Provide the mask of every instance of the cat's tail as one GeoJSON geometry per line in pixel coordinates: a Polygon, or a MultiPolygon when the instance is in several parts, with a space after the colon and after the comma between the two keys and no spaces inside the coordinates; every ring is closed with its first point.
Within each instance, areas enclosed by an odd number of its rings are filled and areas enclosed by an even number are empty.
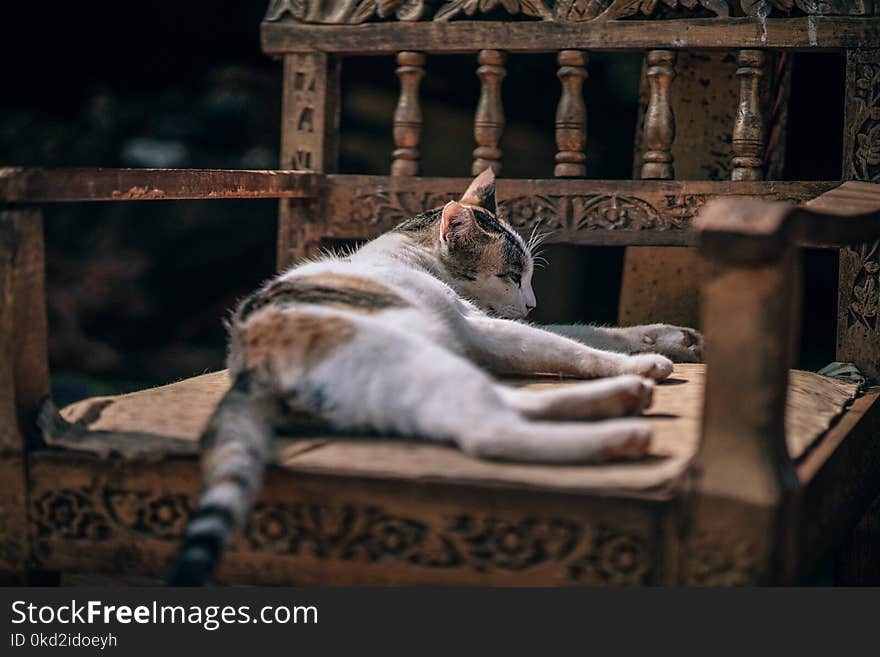
{"type": "Polygon", "coordinates": [[[198,586],[206,584],[211,578],[232,534],[244,528],[269,457],[274,433],[272,420],[273,396],[269,387],[254,372],[246,371],[239,374],[217,407],[202,437],[203,487],[196,509],[184,533],[182,545],[168,579],[168,584],[174,586],[198,586]]]}

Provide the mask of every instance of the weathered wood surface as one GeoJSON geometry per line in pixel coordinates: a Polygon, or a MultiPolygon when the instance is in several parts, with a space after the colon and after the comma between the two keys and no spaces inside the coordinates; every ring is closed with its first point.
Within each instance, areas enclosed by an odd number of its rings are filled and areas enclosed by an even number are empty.
{"type": "Polygon", "coordinates": [[[843,547],[851,552],[838,555],[848,573],[875,579],[847,580],[845,571],[838,584],[880,584],[880,563],[858,564],[866,556],[877,557],[880,552],[880,533],[876,524],[871,532],[871,522],[876,523],[880,502],[874,503],[874,516],[868,515],[859,523],[860,519],[880,494],[880,451],[877,438],[880,433],[880,392],[873,390],[853,402],[850,409],[796,468],[803,488],[801,504],[801,525],[798,537],[800,552],[799,578],[803,581],[811,581],[815,567],[829,552],[843,547]]]}
{"type": "Polygon", "coordinates": [[[48,353],[48,334],[45,292],[45,272],[42,215],[40,211],[33,208],[0,213],[0,221],[11,221],[15,232],[14,279],[14,333],[13,338],[15,383],[14,396],[20,428],[30,446],[38,445],[40,441],[34,426],[34,421],[40,404],[50,393],[48,353]]]}
{"type": "MultiPolygon", "coordinates": [[[[281,140],[281,167],[303,168],[318,172],[335,172],[338,165],[339,138],[341,62],[338,57],[321,53],[291,54],[284,57],[281,140]]],[[[322,203],[311,199],[282,199],[280,203],[277,251],[277,266],[280,271],[293,260],[313,254],[319,246],[314,234],[325,232],[326,228],[322,223],[322,203]]]]}
{"type": "MultiPolygon", "coordinates": [[[[719,196],[727,196],[800,202],[816,196],[836,184],[825,182],[762,182],[758,183],[652,181],[547,180],[499,179],[498,186],[501,212],[514,227],[527,236],[536,227],[549,233],[548,242],[591,244],[638,244],[683,245],[696,243],[690,222],[705,202],[719,196]]],[[[327,215],[325,239],[370,239],[388,231],[405,219],[459,197],[468,184],[468,180],[455,178],[412,178],[344,175],[332,175],[327,177],[328,193],[325,210],[327,215]]]]}
{"type": "Polygon", "coordinates": [[[291,170],[210,170],[188,169],[68,169],[0,168],[0,200],[12,203],[39,203],[93,201],[122,201],[263,198],[305,198],[317,195],[322,176],[308,172],[291,170]]]}
{"type": "MultiPolygon", "coordinates": [[[[681,474],[696,452],[699,441],[705,371],[704,364],[678,364],[670,384],[656,387],[653,405],[646,415],[654,430],[653,458],[639,463],[610,464],[599,466],[550,466],[488,462],[470,457],[449,446],[376,437],[364,439],[312,430],[278,449],[277,460],[294,471],[377,478],[444,481],[457,483],[506,485],[545,491],[615,493],[619,495],[658,498],[676,493],[681,474]]],[[[191,453],[219,399],[229,387],[228,373],[216,372],[160,387],[112,397],[97,397],[77,402],[60,411],[69,425],[57,420],[47,427],[56,435],[54,445],[101,455],[113,450],[129,459],[150,455],[191,453]],[[139,438],[137,445],[127,445],[124,436],[153,434],[152,439],[139,438]],[[138,447],[139,455],[129,453],[138,447]]],[[[836,420],[857,391],[857,386],[808,372],[792,371],[789,383],[786,442],[791,459],[801,459],[836,420]]],[[[524,385],[537,389],[573,384],[573,380],[507,380],[510,385],[524,385]]]]}
{"type": "MultiPolygon", "coordinates": [[[[853,362],[870,377],[880,380],[880,281],[877,273],[880,268],[880,243],[875,238],[865,243],[842,249],[840,253],[838,296],[837,359],[844,362],[853,362]]],[[[843,174],[846,179],[880,183],[880,121],[877,117],[880,112],[880,49],[847,52],[846,70],[843,174]]]]}
{"type": "MultiPolygon", "coordinates": [[[[799,483],[785,443],[785,411],[790,367],[796,347],[795,321],[799,317],[800,281],[799,251],[791,244],[784,244],[758,262],[744,260],[722,251],[721,240],[701,242],[701,254],[712,259],[709,276],[703,288],[702,310],[708,360],[701,449],[696,461],[696,492],[693,515],[685,546],[686,553],[706,551],[705,542],[724,542],[752,558],[750,580],[766,583],[788,583],[793,580],[796,557],[796,517],[795,504],[799,483]],[[773,567],[776,563],[785,565],[782,571],[773,567]]],[[[756,219],[756,212],[734,213],[744,205],[721,202],[708,207],[698,224],[709,225],[724,222],[743,225],[756,219]]],[[[723,247],[734,253],[748,238],[740,234],[728,234],[723,247]]]]}
{"type": "Polygon", "coordinates": [[[412,50],[431,52],[473,52],[481,48],[521,52],[555,51],[565,49],[579,49],[597,51],[645,49],[719,49],[742,48],[819,50],[849,48],[880,42],[880,19],[865,17],[802,17],[760,20],[756,18],[723,18],[707,19],[599,21],[588,23],[475,21],[415,23],[403,22],[354,25],[317,25],[263,22],[261,29],[261,41],[264,52],[277,55],[292,52],[320,51],[349,54],[369,52],[373,54],[412,50]]]}
{"type": "Polygon", "coordinates": [[[31,426],[36,403],[48,394],[49,389],[43,280],[43,250],[40,214],[34,209],[0,212],[0,576],[10,576],[22,583],[26,583],[31,555],[27,516],[28,500],[26,459],[27,449],[35,447],[36,441],[25,429],[31,426]]]}
{"type": "Polygon", "coordinates": [[[740,81],[740,88],[738,106],[733,128],[732,144],[734,153],[732,164],[731,179],[735,181],[753,180],[762,180],[764,176],[765,134],[765,123],[760,100],[761,82],[765,74],[766,57],[762,50],[739,50],[737,57],[738,68],[736,74],[740,81]]]}

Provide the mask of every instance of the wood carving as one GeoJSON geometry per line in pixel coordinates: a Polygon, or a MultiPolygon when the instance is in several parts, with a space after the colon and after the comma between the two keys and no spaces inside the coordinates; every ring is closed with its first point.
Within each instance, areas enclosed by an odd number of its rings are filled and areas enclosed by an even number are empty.
{"type": "MultiPolygon", "coordinates": [[[[655,205],[644,199],[632,196],[595,194],[570,196],[548,195],[513,197],[501,201],[499,212],[512,226],[527,234],[536,226],[542,230],[560,229],[586,231],[599,229],[635,231],[644,230],[667,231],[686,230],[705,200],[704,196],[693,194],[665,195],[663,205],[655,205]]],[[[446,193],[390,192],[360,192],[352,198],[351,207],[354,221],[364,225],[388,229],[428,208],[439,207],[456,196],[455,192],[446,193]]],[[[552,242],[552,235],[547,239],[552,242]]]]}
{"type": "Polygon", "coordinates": [[[848,178],[873,182],[880,182],[880,63],[863,63],[858,66],[857,77],[855,83],[855,94],[851,101],[855,132],[852,156],[850,160],[851,166],[848,178]]]}
{"type": "Polygon", "coordinates": [[[400,80],[401,89],[393,120],[393,137],[396,148],[393,153],[393,162],[391,168],[391,176],[418,176],[420,154],[418,149],[421,135],[422,117],[418,93],[419,84],[424,74],[425,54],[417,52],[405,51],[397,55],[398,67],[395,72],[400,80]]]}
{"type": "Polygon", "coordinates": [[[673,157],[671,151],[675,135],[675,121],[670,99],[670,85],[675,76],[676,52],[667,50],[651,50],[647,56],[647,77],[650,88],[650,100],[645,114],[644,127],[644,143],[648,150],[644,153],[641,179],[674,179],[673,157]]]}
{"type": "Polygon", "coordinates": [[[699,532],[687,541],[686,560],[684,571],[684,585],[689,586],[718,587],[754,586],[761,575],[755,548],[746,539],[732,540],[729,535],[707,532],[699,532]]]}
{"type": "Polygon", "coordinates": [[[448,20],[462,13],[469,17],[478,13],[487,13],[497,8],[502,8],[511,15],[521,14],[527,16],[545,19],[552,19],[552,14],[542,0],[450,0],[442,5],[433,16],[436,21],[448,20]]]}
{"type": "Polygon", "coordinates": [[[546,195],[526,196],[510,198],[500,202],[500,214],[513,226],[523,232],[530,231],[538,225],[540,230],[549,231],[566,227],[567,206],[565,197],[546,195]]]}
{"type": "MultiPolygon", "coordinates": [[[[558,579],[581,584],[631,586],[647,583],[655,568],[652,536],[629,528],[619,529],[602,524],[590,527],[558,517],[499,517],[477,513],[452,514],[440,527],[419,518],[393,514],[378,506],[351,503],[335,506],[290,502],[263,502],[256,505],[244,535],[244,543],[250,551],[294,557],[367,563],[393,563],[418,568],[441,569],[466,569],[481,573],[526,571],[537,567],[558,569],[558,579]]],[[[117,489],[103,484],[37,492],[32,507],[38,551],[47,557],[55,540],[85,542],[122,538],[177,542],[193,509],[187,496],[148,490],[136,491],[117,489]]]]}
{"type": "Polygon", "coordinates": [[[844,261],[844,269],[855,273],[851,288],[850,300],[847,308],[846,323],[847,331],[856,324],[872,335],[878,334],[878,305],[880,305],[880,279],[877,274],[880,270],[880,241],[872,244],[862,244],[857,247],[841,250],[841,257],[844,261]]]}
{"type": "MultiPolygon", "coordinates": [[[[692,12],[698,16],[705,16],[707,10],[719,17],[730,17],[732,4],[729,0],[558,0],[554,2],[538,0],[344,0],[340,1],[318,0],[271,0],[265,18],[267,22],[290,20],[303,23],[322,24],[357,24],[372,20],[389,19],[403,21],[472,19],[502,11],[512,17],[522,16],[538,20],[566,22],[582,22],[596,19],[605,20],[621,19],[639,15],[644,18],[677,18],[692,12]]],[[[739,8],[745,15],[763,18],[801,14],[812,15],[869,15],[873,8],[864,0],[740,0],[739,8]]]]}
{"type": "Polygon", "coordinates": [[[460,196],[460,192],[452,191],[448,193],[392,192],[378,191],[380,192],[365,192],[356,194],[351,200],[352,221],[365,226],[377,226],[388,229],[431,208],[441,207],[446,203],[460,196]]]}
{"type": "Polygon", "coordinates": [[[734,125],[732,142],[734,154],[732,165],[731,179],[735,181],[763,179],[763,172],[765,145],[764,121],[760,104],[759,84],[764,74],[765,54],[759,50],[740,50],[737,59],[738,67],[736,74],[740,79],[739,103],[734,125]]]}
{"type": "MultiPolygon", "coordinates": [[[[558,0],[545,2],[541,0],[343,0],[337,3],[326,0],[271,0],[264,20],[271,22],[286,20],[327,25],[353,25],[371,20],[389,19],[403,21],[435,20],[446,21],[458,18],[474,19],[500,10],[511,16],[524,16],[532,19],[565,22],[581,22],[595,19],[612,20],[640,15],[644,18],[676,18],[691,12],[702,17],[709,11],[720,17],[730,16],[732,4],[730,0],[558,0]]],[[[766,18],[770,16],[788,16],[798,12],[813,16],[865,16],[872,12],[871,6],[864,0],[740,0],[739,7],[745,15],[766,18]]]]}
{"type": "Polygon", "coordinates": [[[501,169],[501,158],[503,153],[499,146],[504,126],[504,118],[501,93],[501,83],[506,74],[504,53],[496,50],[481,50],[478,55],[478,65],[477,74],[481,82],[481,91],[474,121],[474,136],[478,147],[473,151],[474,161],[472,167],[472,174],[477,175],[490,166],[497,175],[501,169]]]}
{"type": "Polygon", "coordinates": [[[564,50],[559,52],[557,59],[559,66],[557,74],[562,84],[562,91],[556,114],[555,129],[556,142],[558,149],[555,159],[554,175],[558,177],[584,177],[586,173],[585,161],[586,157],[584,152],[587,138],[587,114],[583,96],[583,83],[587,75],[587,54],[578,50],[564,50]]]}
{"type": "MultiPolygon", "coordinates": [[[[839,266],[837,344],[837,359],[846,362],[854,362],[864,374],[875,379],[880,378],[880,322],[877,315],[880,302],[880,248],[876,242],[850,246],[840,249],[839,266]]],[[[880,51],[866,49],[847,53],[847,68],[843,176],[847,179],[876,183],[880,182],[880,51]]]]}

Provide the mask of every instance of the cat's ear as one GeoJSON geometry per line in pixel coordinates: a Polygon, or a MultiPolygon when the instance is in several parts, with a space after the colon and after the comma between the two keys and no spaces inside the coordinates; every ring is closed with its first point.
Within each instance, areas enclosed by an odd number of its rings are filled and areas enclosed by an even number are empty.
{"type": "Polygon", "coordinates": [[[461,203],[478,206],[484,208],[492,213],[496,213],[496,181],[494,172],[490,166],[477,176],[472,182],[469,187],[460,200],[461,203]]]}
{"type": "Polygon", "coordinates": [[[459,202],[451,201],[443,207],[440,228],[440,239],[453,248],[466,245],[475,241],[481,232],[472,209],[466,205],[459,202]]]}

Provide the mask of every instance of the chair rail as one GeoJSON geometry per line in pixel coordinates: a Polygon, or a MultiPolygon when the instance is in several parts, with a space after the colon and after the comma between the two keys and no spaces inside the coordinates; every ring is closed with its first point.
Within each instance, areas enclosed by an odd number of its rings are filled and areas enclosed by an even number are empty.
{"type": "Polygon", "coordinates": [[[98,168],[44,169],[40,168],[0,168],[0,200],[8,203],[29,204],[65,202],[173,200],[271,198],[311,198],[317,195],[323,178],[322,174],[307,171],[285,170],[152,169],[98,168]]]}
{"type": "Polygon", "coordinates": [[[262,49],[268,54],[278,55],[294,52],[318,52],[349,54],[391,54],[402,51],[465,53],[483,49],[495,49],[510,52],[548,52],[569,49],[597,51],[651,49],[724,49],[740,48],[822,50],[853,48],[880,41],[880,20],[868,17],[843,17],[811,16],[760,20],[756,18],[707,18],[666,20],[595,20],[587,22],[523,21],[458,21],[380,22],[355,25],[317,25],[291,21],[264,21],[261,30],[262,49]]]}

